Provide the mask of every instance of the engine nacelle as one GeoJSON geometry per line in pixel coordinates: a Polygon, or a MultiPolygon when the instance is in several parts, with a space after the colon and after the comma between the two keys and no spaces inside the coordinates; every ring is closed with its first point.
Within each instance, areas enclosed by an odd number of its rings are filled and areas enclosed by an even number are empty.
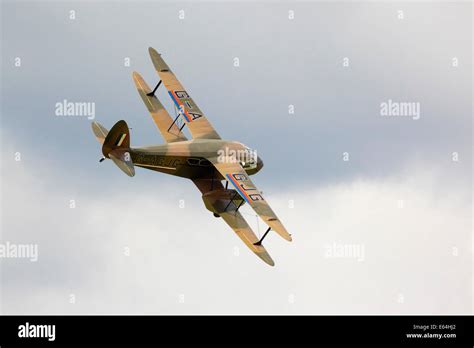
{"type": "Polygon", "coordinates": [[[214,215],[219,215],[225,211],[234,211],[244,203],[243,198],[239,195],[237,191],[233,189],[219,189],[217,190],[209,191],[202,196],[205,205],[208,210],[214,213],[214,215]]]}

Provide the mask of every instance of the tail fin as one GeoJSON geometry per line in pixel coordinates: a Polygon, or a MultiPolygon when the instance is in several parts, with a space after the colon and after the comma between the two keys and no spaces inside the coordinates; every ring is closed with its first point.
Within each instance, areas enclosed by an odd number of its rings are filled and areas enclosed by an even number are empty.
{"type": "Polygon", "coordinates": [[[110,152],[116,149],[123,149],[130,150],[130,140],[129,129],[127,124],[124,120],[120,120],[114,125],[108,133],[104,141],[102,149],[103,155],[108,158],[110,152]]]}
{"type": "MultiPolygon", "coordinates": [[[[130,135],[127,123],[123,120],[116,123],[107,134],[103,142],[102,151],[103,155],[107,158],[109,158],[126,174],[131,177],[135,175],[135,172],[130,152],[130,135]]],[[[94,123],[93,125],[94,133],[96,133],[94,127],[94,123]]]]}

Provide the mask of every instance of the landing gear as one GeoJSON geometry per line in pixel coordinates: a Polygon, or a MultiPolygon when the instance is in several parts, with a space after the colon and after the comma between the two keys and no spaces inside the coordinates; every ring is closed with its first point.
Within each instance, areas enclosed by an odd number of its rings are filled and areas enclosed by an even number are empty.
{"type": "Polygon", "coordinates": [[[221,216],[219,214],[215,213],[213,213],[214,217],[218,218],[221,216]]]}

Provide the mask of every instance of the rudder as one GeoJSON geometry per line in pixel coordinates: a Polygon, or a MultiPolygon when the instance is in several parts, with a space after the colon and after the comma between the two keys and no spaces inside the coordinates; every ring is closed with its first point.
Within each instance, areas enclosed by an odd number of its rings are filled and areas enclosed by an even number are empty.
{"type": "Polygon", "coordinates": [[[128,126],[124,120],[120,120],[114,125],[108,133],[103,143],[102,150],[103,155],[107,158],[109,158],[126,174],[131,177],[135,175],[133,163],[131,159],[130,148],[130,134],[128,126]]]}
{"type": "Polygon", "coordinates": [[[121,120],[116,123],[108,133],[104,141],[102,148],[103,155],[108,158],[110,152],[116,149],[125,149],[130,150],[130,138],[129,129],[127,123],[123,120],[121,120]]]}

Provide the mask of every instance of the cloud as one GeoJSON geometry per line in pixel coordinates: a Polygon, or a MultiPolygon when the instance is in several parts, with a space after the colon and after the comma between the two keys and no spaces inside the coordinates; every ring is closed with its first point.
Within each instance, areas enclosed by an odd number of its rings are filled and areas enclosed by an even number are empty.
{"type": "MultiPolygon", "coordinates": [[[[195,314],[268,314],[467,313],[471,311],[471,204],[469,192],[464,185],[455,185],[456,177],[441,168],[413,167],[390,177],[367,180],[361,178],[319,187],[309,187],[293,192],[283,190],[267,194],[267,198],[294,238],[294,242],[289,243],[271,233],[264,243],[277,264],[274,268],[268,267],[250,252],[221,219],[216,219],[204,207],[199,194],[192,184],[179,178],[164,179],[164,175],[140,170],[132,180],[118,170],[113,171],[114,187],[105,187],[100,191],[89,183],[102,177],[105,172],[79,173],[73,190],[61,167],[48,160],[30,156],[29,161],[13,162],[12,148],[2,147],[3,156],[2,191],[2,240],[14,243],[38,243],[38,262],[32,263],[25,259],[2,259],[2,311],[7,314],[114,313],[195,314]],[[353,246],[364,249],[363,257],[354,257],[349,253],[353,246]],[[70,199],[75,199],[75,208],[70,208],[70,199]],[[180,208],[180,200],[184,200],[184,208],[180,208]]],[[[244,212],[257,231],[256,218],[246,206],[244,212]]],[[[265,185],[257,176],[254,181],[264,190],[265,185]]]]}

